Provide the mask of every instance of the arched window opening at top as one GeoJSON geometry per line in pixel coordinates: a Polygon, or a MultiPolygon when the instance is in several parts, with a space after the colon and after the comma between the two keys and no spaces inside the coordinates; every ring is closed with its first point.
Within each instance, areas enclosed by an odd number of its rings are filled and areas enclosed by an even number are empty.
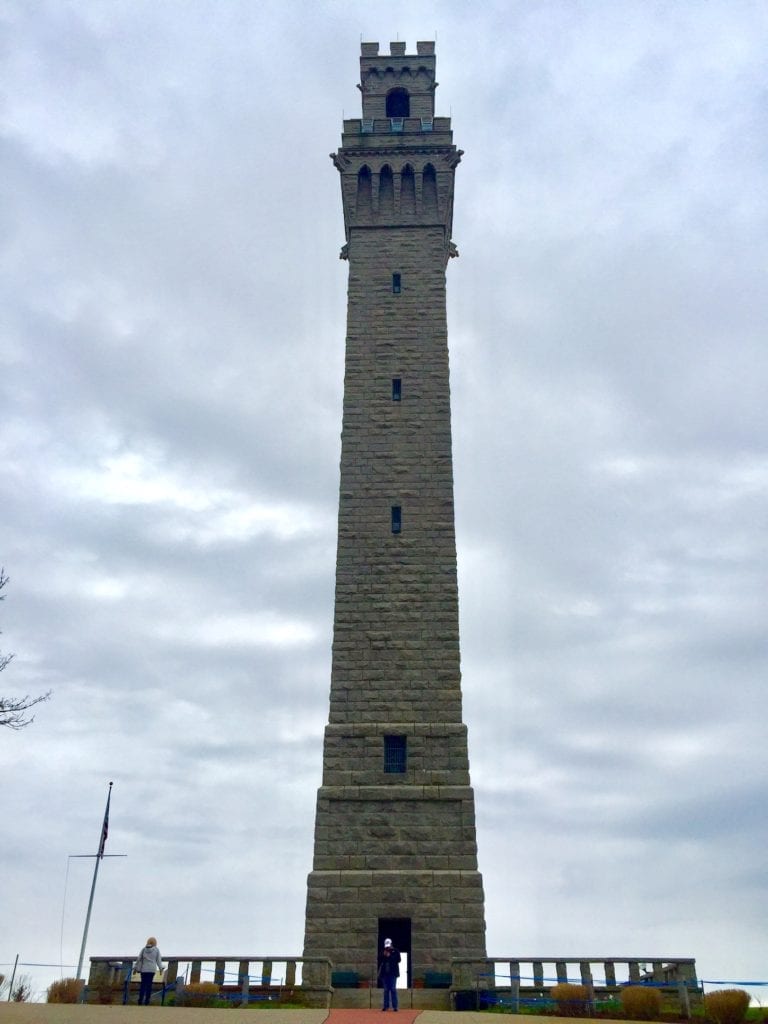
{"type": "Polygon", "coordinates": [[[392,217],[394,209],[394,186],[392,168],[388,165],[384,165],[381,169],[379,179],[379,212],[381,217],[392,217]]]}
{"type": "Polygon", "coordinates": [[[407,90],[400,88],[395,88],[389,92],[386,98],[386,117],[410,117],[410,99],[407,90]]]}
{"type": "Polygon", "coordinates": [[[372,185],[371,172],[367,166],[363,166],[358,174],[357,193],[357,199],[356,203],[358,216],[370,215],[372,206],[372,185]]]}
{"type": "Polygon", "coordinates": [[[423,174],[423,191],[422,196],[423,210],[426,215],[436,216],[438,204],[437,199],[437,185],[435,169],[431,164],[427,164],[424,169],[423,174]]]}
{"type": "Polygon", "coordinates": [[[401,213],[405,216],[413,216],[416,211],[415,188],[415,177],[413,169],[409,165],[405,165],[402,170],[401,175],[401,213]]]}

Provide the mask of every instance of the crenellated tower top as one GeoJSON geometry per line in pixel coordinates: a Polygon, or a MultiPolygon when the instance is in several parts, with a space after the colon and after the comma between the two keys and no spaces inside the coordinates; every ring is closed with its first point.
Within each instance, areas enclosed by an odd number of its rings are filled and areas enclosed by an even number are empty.
{"type": "Polygon", "coordinates": [[[433,42],[418,42],[416,55],[407,55],[405,42],[390,42],[390,55],[379,55],[379,43],[362,43],[360,62],[360,87],[363,103],[363,118],[408,117],[432,119],[434,115],[434,94],[437,84],[435,79],[436,61],[433,42]]]}
{"type": "Polygon", "coordinates": [[[361,43],[359,88],[362,96],[362,118],[343,120],[342,147],[330,156],[340,173],[347,243],[342,250],[342,258],[350,257],[350,231],[355,227],[377,227],[413,225],[438,225],[443,228],[445,258],[459,254],[451,240],[453,205],[454,173],[463,153],[453,145],[450,117],[435,117],[436,62],[434,42],[416,43],[416,54],[407,54],[405,42],[390,42],[390,54],[380,54],[378,42],[361,43]]]}

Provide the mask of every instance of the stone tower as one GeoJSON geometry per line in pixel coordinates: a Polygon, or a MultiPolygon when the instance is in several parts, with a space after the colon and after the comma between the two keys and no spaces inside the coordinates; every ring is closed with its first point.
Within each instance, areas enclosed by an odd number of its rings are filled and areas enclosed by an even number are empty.
{"type": "Polygon", "coordinates": [[[408,984],[430,972],[449,972],[451,957],[485,958],[484,896],[477,860],[474,796],[470,785],[466,728],[462,721],[445,277],[449,257],[459,255],[451,240],[454,174],[462,153],[453,145],[450,118],[434,117],[435,59],[433,42],[418,42],[416,54],[407,54],[399,41],[383,56],[377,43],[361,44],[362,119],[344,120],[341,149],[331,157],[340,174],[346,239],[341,256],[349,261],[348,304],[330,712],[324,740],[323,777],[317,800],[313,870],[308,879],[304,956],[329,956],[336,971],[352,971],[369,978],[385,936],[406,954],[408,984]]]}

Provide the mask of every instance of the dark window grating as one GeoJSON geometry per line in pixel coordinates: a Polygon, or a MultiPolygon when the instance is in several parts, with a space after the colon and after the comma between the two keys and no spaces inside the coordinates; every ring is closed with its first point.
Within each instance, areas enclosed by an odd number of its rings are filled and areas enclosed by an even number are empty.
{"type": "Polygon", "coordinates": [[[393,294],[401,294],[401,273],[393,273],[392,278],[392,290],[393,294]]]}
{"type": "Polygon", "coordinates": [[[392,378],[392,400],[397,402],[401,401],[402,393],[402,383],[401,378],[392,378]]]}
{"type": "Polygon", "coordinates": [[[384,735],[384,769],[385,773],[403,773],[406,771],[407,749],[406,736],[402,735],[384,735]]]}
{"type": "Polygon", "coordinates": [[[393,534],[398,534],[401,532],[402,524],[402,517],[401,506],[391,506],[391,529],[393,534]]]}

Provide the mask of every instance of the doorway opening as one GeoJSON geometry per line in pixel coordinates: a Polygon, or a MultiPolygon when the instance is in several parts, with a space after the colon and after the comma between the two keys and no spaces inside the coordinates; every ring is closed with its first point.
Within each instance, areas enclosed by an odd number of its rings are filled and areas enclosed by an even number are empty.
{"type": "MultiPolygon", "coordinates": [[[[378,935],[377,958],[381,953],[385,939],[390,938],[394,946],[401,954],[400,966],[400,974],[397,984],[397,988],[411,988],[411,918],[380,918],[378,922],[378,935]]],[[[380,981],[377,987],[382,987],[380,981]]]]}

